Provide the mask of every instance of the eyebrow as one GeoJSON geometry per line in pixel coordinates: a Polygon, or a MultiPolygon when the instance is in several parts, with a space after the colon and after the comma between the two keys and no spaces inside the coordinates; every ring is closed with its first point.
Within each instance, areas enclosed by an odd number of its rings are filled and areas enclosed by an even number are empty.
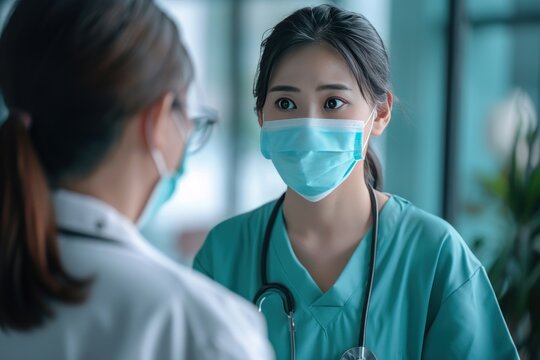
{"type": "Polygon", "coordinates": [[[277,85],[270,88],[269,92],[275,92],[279,91],[288,92],[298,92],[302,91],[298,88],[292,86],[286,85],[277,85]]]}
{"type": "Polygon", "coordinates": [[[352,89],[347,86],[343,84],[337,83],[333,83],[335,84],[327,84],[319,86],[318,86],[316,90],[318,91],[327,90],[343,90],[352,91],[352,89]]]}
{"type": "MultiPolygon", "coordinates": [[[[317,91],[330,90],[341,90],[352,91],[352,89],[345,85],[343,84],[335,83],[333,84],[329,84],[321,85],[316,88],[317,91]]],[[[287,85],[277,85],[270,88],[269,92],[277,92],[281,91],[286,92],[300,92],[302,91],[298,88],[293,86],[287,85]]]]}

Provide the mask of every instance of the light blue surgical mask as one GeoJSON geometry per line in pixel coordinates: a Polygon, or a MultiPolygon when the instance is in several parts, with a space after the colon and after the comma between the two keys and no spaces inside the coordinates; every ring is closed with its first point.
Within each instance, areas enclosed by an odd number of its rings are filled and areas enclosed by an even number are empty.
{"type": "MultiPolygon", "coordinates": [[[[137,227],[141,228],[148,224],[155,216],[166,202],[171,199],[176,190],[179,180],[184,172],[187,150],[187,143],[184,149],[183,154],[177,167],[174,171],[170,171],[167,167],[165,159],[163,155],[159,149],[155,147],[151,148],[151,155],[155,165],[159,173],[160,178],[148,200],[137,222],[137,227]]],[[[174,121],[180,133],[186,138],[184,133],[176,121],[174,121]]]]}
{"type": "Polygon", "coordinates": [[[375,107],[366,121],[358,120],[299,118],[282,120],[264,121],[261,132],[261,151],[264,157],[271,160],[285,183],[294,191],[309,201],[314,202],[322,200],[338,187],[351,173],[358,161],[363,160],[365,150],[373,125],[373,120],[364,142],[364,132],[366,124],[370,122],[375,112],[375,107]]]}

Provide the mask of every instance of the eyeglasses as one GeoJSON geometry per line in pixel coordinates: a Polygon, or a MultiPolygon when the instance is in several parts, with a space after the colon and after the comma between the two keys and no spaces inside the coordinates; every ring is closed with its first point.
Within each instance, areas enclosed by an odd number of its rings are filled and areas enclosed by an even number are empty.
{"type": "Polygon", "coordinates": [[[193,154],[201,150],[208,141],[212,132],[213,127],[218,119],[217,110],[204,106],[192,106],[188,108],[188,115],[192,122],[193,127],[189,137],[187,150],[189,154],[193,154]]]}

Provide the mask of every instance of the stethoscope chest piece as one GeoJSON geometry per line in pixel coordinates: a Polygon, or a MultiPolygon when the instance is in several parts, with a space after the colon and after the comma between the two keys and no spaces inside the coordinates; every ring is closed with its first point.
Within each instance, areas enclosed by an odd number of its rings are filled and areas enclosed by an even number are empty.
{"type": "Polygon", "coordinates": [[[341,360],[376,360],[375,356],[371,351],[364,347],[354,347],[356,348],[351,348],[346,351],[341,357],[341,360]]]}

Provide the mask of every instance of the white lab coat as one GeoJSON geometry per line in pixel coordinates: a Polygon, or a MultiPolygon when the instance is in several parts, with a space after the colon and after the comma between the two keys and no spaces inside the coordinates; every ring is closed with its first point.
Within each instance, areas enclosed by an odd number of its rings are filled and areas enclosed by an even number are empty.
{"type": "Polygon", "coordinates": [[[69,274],[81,277],[95,276],[89,299],[83,305],[73,306],[58,303],[52,304],[56,316],[43,327],[29,332],[0,332],[0,360],[97,360],[116,359],[120,360],[217,359],[273,359],[273,352],[266,338],[266,327],[263,319],[251,304],[192,270],[177,265],[159,253],[143,239],[133,224],[109,205],[94,198],[61,189],[53,195],[58,227],[97,237],[93,238],[61,235],[59,243],[63,262],[69,274]]]}

